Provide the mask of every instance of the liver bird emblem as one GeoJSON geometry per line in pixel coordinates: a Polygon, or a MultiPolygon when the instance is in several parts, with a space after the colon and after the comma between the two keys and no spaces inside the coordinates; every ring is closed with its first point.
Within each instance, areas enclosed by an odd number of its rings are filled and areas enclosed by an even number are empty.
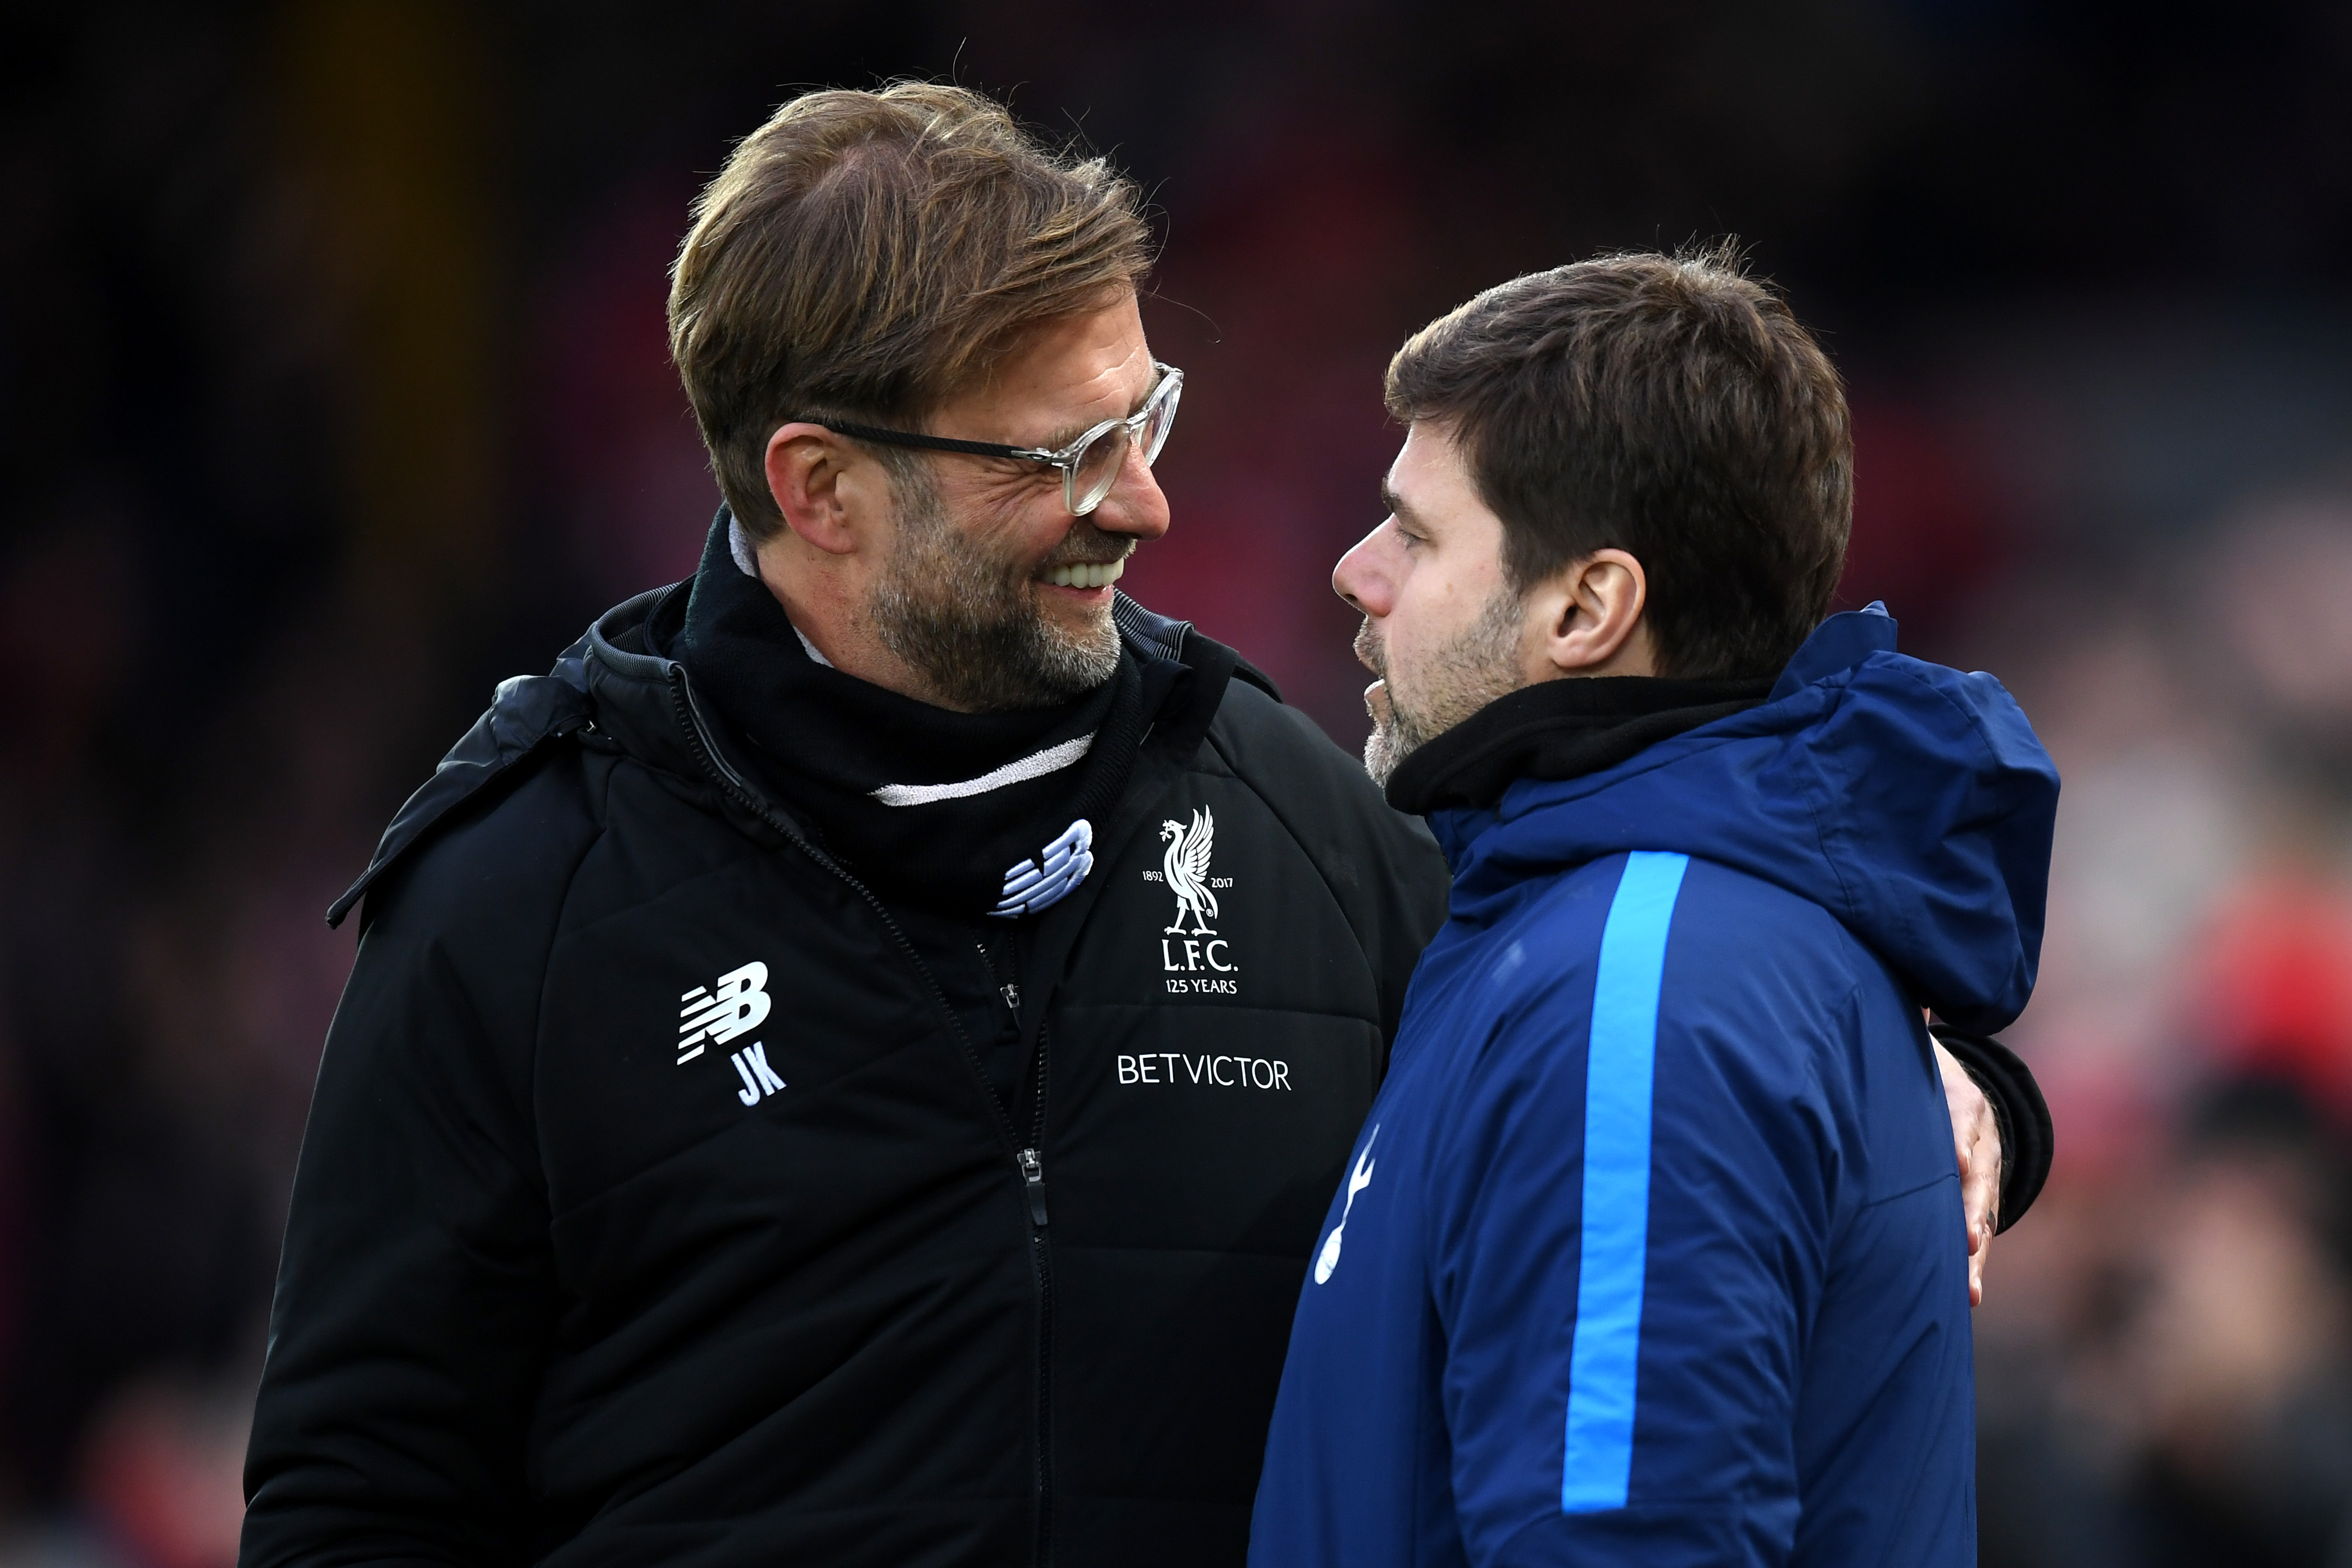
{"type": "Polygon", "coordinates": [[[1194,934],[1214,934],[1209,921],[1219,914],[1218,901],[1207,884],[1213,839],[1213,815],[1206,808],[1194,811],[1189,825],[1171,819],[1163,820],[1160,835],[1168,845],[1163,856],[1163,870],[1167,883],[1178,900],[1176,923],[1163,929],[1166,934],[1183,933],[1187,914],[1192,919],[1194,934]]]}

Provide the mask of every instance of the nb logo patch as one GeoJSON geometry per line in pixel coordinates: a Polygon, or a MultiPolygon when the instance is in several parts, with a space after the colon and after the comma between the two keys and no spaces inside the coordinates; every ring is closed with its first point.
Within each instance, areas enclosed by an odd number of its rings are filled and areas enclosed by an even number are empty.
{"type": "Polygon", "coordinates": [[[758,1026],[768,1016],[772,1002],[764,988],[770,973],[765,963],[755,961],[720,976],[713,988],[698,986],[681,995],[678,1066],[701,1054],[708,1043],[722,1043],[758,1026]]]}
{"type": "MultiPolygon", "coordinates": [[[[772,999],[765,988],[769,972],[765,963],[754,961],[719,976],[713,987],[698,986],[681,995],[677,1066],[681,1066],[703,1054],[711,1043],[725,1043],[759,1026],[772,1011],[772,999]]],[[[747,1107],[788,1086],[772,1068],[765,1056],[763,1042],[755,1042],[730,1054],[730,1060],[744,1086],[736,1096],[747,1107]]]]}
{"type": "Polygon", "coordinates": [[[1042,851],[1042,858],[1027,858],[1006,870],[1001,903],[989,912],[995,918],[1013,918],[1039,911],[1060,900],[1084,880],[1093,866],[1091,823],[1080,817],[1042,851]]]}

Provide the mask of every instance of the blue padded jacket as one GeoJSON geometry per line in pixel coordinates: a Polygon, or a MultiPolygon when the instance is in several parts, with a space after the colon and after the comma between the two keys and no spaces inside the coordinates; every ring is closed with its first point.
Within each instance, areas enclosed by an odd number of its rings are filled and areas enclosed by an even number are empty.
{"type": "Polygon", "coordinates": [[[1920,1007],[1975,1029],[2000,1028],[2025,1005],[2038,960],[2057,774],[2021,713],[2000,684],[1896,654],[1894,623],[1876,606],[1824,622],[1761,706],[1688,732],[1586,778],[1516,783],[1495,811],[1439,813],[1432,821],[1455,870],[1449,920],[1417,970],[1388,1075],[1330,1209],[1297,1315],[1253,1525],[1255,1568],[1432,1568],[1444,1564],[1883,1564],[1959,1568],[1975,1563],[1973,1391],[1963,1224],[1950,1131],[1920,1007]]]}

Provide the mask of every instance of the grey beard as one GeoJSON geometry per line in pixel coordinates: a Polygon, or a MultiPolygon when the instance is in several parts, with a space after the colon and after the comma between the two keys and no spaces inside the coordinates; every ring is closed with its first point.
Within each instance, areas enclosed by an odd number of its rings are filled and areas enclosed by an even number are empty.
{"type": "Polygon", "coordinates": [[[1392,710],[1391,720],[1385,723],[1377,721],[1364,742],[1363,761],[1368,773],[1375,784],[1384,789],[1391,775],[1408,755],[1433,736],[1392,710]]]}
{"type": "Polygon", "coordinates": [[[1385,721],[1377,719],[1364,746],[1364,764],[1374,784],[1384,788],[1399,765],[1417,749],[1522,684],[1517,661],[1522,635],[1523,605],[1519,595],[1505,588],[1487,602],[1476,621],[1432,653],[1423,668],[1413,671],[1413,690],[1402,691],[1382,652],[1375,653],[1380,673],[1386,683],[1389,716],[1385,721]]]}
{"type": "Polygon", "coordinates": [[[917,475],[892,483],[901,533],[868,606],[879,641],[929,682],[935,701],[967,711],[1001,711],[1054,706],[1097,688],[1116,671],[1119,654],[1118,635],[1108,616],[1073,642],[1043,617],[1024,570],[996,556],[952,525],[933,487],[917,475]]]}

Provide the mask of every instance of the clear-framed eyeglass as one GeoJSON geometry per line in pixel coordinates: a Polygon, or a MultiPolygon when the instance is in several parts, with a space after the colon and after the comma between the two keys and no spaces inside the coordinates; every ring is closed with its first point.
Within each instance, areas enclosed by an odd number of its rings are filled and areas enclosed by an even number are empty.
{"type": "Polygon", "coordinates": [[[1147,468],[1152,465],[1168,437],[1181,396],[1183,374],[1178,368],[1154,361],[1157,380],[1139,408],[1131,416],[1102,421],[1057,451],[946,437],[820,418],[799,420],[855,439],[900,447],[1038,463],[1060,470],[1066,506],[1074,516],[1087,516],[1100,504],[1116,483],[1130,446],[1139,451],[1147,468]]]}

